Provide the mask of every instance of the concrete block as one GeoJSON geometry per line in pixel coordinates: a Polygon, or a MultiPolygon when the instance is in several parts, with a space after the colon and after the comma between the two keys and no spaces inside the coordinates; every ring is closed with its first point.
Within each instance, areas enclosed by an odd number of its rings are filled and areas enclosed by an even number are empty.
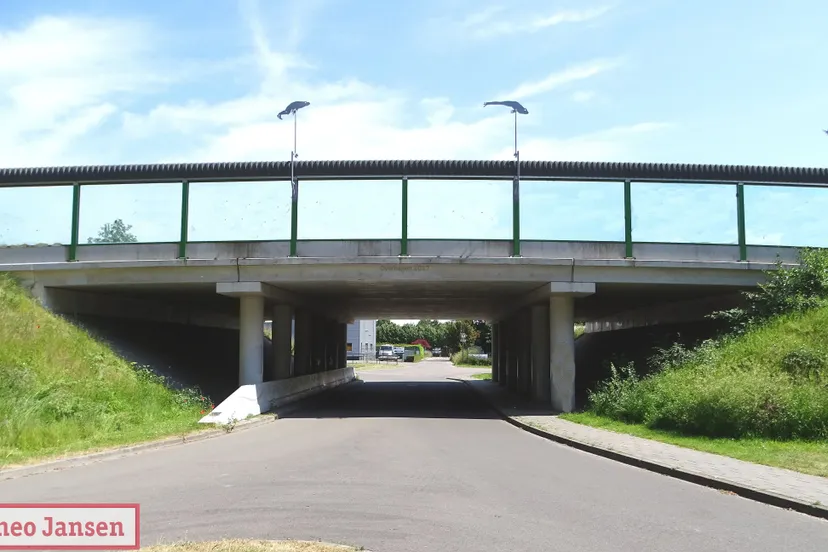
{"type": "Polygon", "coordinates": [[[212,412],[201,419],[199,423],[226,424],[234,420],[242,420],[250,416],[259,415],[312,394],[353,381],[355,377],[353,367],[347,367],[336,370],[324,371],[286,379],[246,385],[241,386],[226,399],[219,404],[212,412]]]}

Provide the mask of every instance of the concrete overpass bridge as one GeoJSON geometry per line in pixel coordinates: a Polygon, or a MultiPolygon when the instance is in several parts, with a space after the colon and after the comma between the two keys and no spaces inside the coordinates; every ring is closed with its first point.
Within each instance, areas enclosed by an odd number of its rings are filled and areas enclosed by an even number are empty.
{"type": "Polygon", "coordinates": [[[625,228],[623,241],[522,240],[520,218],[520,182],[513,177],[516,163],[492,161],[334,161],[296,163],[296,184],[292,186],[290,239],[195,242],[188,238],[191,183],[290,181],[290,163],[225,163],[0,169],[0,188],[70,187],[72,220],[69,244],[0,246],[0,270],[14,274],[57,312],[133,318],[237,329],[239,333],[239,385],[251,388],[345,371],[345,323],[356,318],[483,318],[493,322],[493,378],[517,391],[535,396],[564,412],[574,408],[574,321],[587,322],[591,331],[658,322],[693,319],[732,302],[737,291],[754,287],[777,262],[796,263],[798,247],[752,245],[746,240],[744,190],[748,186],[828,187],[828,170],[769,167],[553,162],[521,162],[520,181],[623,182],[624,202],[617,207],[625,228]],[[504,240],[417,239],[409,236],[408,182],[416,180],[512,180],[512,237],[504,240]],[[634,240],[632,222],[634,182],[728,186],[733,188],[738,240],[731,244],[654,243],[634,240]],[[298,204],[301,181],[399,179],[398,196],[402,210],[399,238],[371,240],[299,240],[298,204]],[[181,183],[180,239],[161,243],[81,243],[78,237],[82,189],[117,184],[146,185],[154,183],[181,183]],[[273,319],[273,354],[265,361],[263,319],[273,319]],[[295,352],[291,360],[290,324],[296,325],[295,352]]]}

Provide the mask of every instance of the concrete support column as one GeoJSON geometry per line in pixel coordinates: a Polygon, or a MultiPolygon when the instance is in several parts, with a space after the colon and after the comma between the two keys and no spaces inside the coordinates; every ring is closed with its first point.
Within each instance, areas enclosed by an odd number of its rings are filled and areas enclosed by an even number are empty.
{"type": "Polygon", "coordinates": [[[240,338],[239,361],[239,386],[263,382],[264,315],[264,297],[260,295],[240,295],[240,338]]]}
{"type": "Polygon", "coordinates": [[[312,340],[313,336],[312,319],[311,315],[306,309],[296,309],[295,314],[294,358],[294,376],[299,376],[311,373],[311,356],[313,345],[312,340]]]}
{"type": "Polygon", "coordinates": [[[531,311],[528,307],[521,310],[519,314],[517,347],[518,345],[518,360],[519,380],[518,389],[521,394],[528,397],[532,396],[532,388],[533,380],[532,376],[531,333],[531,311]]]}
{"type": "Polygon", "coordinates": [[[508,381],[508,323],[502,320],[498,324],[498,365],[499,379],[498,383],[501,385],[507,385],[508,381]]]}
{"type": "Polygon", "coordinates": [[[265,381],[285,379],[291,377],[291,352],[292,324],[293,310],[290,305],[278,304],[273,306],[272,311],[272,362],[266,372],[265,381]]]}
{"type": "Polygon", "coordinates": [[[325,350],[326,328],[325,319],[318,315],[312,315],[312,337],[311,360],[310,373],[317,373],[325,370],[325,350]]]}
{"type": "Polygon", "coordinates": [[[491,327],[491,343],[492,377],[492,381],[496,383],[500,381],[499,366],[499,361],[500,347],[498,342],[499,334],[498,328],[499,324],[496,322],[492,322],[491,327]]]}
{"type": "Polygon", "coordinates": [[[519,346],[519,334],[520,330],[518,317],[513,315],[508,322],[508,342],[507,349],[508,361],[507,388],[511,391],[517,391],[519,387],[519,374],[518,370],[519,366],[518,360],[519,346]]]}
{"type": "Polygon", "coordinates": [[[550,317],[548,304],[533,305],[531,312],[531,341],[533,388],[533,398],[546,403],[550,403],[551,399],[550,354],[550,317]]]}
{"type": "Polygon", "coordinates": [[[336,364],[335,369],[341,369],[347,367],[347,323],[337,322],[335,326],[336,340],[336,364]]]}
{"type": "Polygon", "coordinates": [[[326,323],[325,354],[325,365],[323,369],[327,371],[336,369],[338,361],[338,323],[334,320],[328,319],[326,323]]]}
{"type": "Polygon", "coordinates": [[[554,409],[563,412],[572,412],[575,407],[575,369],[574,346],[574,297],[570,295],[554,295],[549,298],[550,350],[551,402],[554,409]]]}

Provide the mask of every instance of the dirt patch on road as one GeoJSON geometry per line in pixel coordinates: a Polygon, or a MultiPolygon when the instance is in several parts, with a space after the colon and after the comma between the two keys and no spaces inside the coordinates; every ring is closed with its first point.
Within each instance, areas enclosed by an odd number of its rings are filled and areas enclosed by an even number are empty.
{"type": "Polygon", "coordinates": [[[365,549],[351,546],[320,542],[290,540],[286,541],[230,539],[219,541],[193,542],[185,542],[140,548],[142,551],[151,552],[352,552],[365,549]]]}

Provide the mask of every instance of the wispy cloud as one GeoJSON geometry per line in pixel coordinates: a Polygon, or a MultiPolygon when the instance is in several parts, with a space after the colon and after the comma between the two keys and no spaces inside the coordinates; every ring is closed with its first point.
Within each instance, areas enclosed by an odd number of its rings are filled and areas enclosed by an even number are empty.
{"type": "Polygon", "coordinates": [[[487,39],[519,33],[533,33],[565,23],[583,23],[599,18],[611,10],[611,6],[605,6],[582,10],[564,10],[549,14],[536,14],[520,19],[513,19],[506,17],[500,17],[504,12],[508,13],[506,8],[502,6],[490,6],[467,17],[459,25],[468,32],[470,36],[476,39],[487,39]]]}
{"type": "Polygon", "coordinates": [[[564,85],[593,77],[617,67],[621,64],[621,60],[597,59],[582,64],[571,66],[561,71],[553,72],[542,80],[526,82],[519,85],[511,91],[501,94],[504,98],[517,99],[523,99],[545,93],[564,85]]]}

